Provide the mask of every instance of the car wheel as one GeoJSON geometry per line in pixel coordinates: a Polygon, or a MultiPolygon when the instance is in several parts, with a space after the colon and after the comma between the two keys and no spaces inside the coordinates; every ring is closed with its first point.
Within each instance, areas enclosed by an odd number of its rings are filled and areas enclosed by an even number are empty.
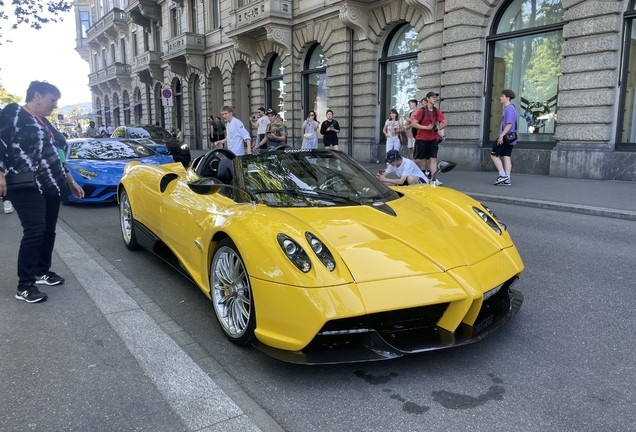
{"type": "Polygon", "coordinates": [[[210,271],[211,297],[217,319],[226,337],[238,345],[247,345],[254,339],[255,319],[255,312],[253,295],[249,278],[243,261],[233,242],[229,239],[225,239],[218,243],[211,262],[210,271]]]}
{"type": "Polygon", "coordinates": [[[120,225],[123,239],[126,246],[129,250],[135,250],[141,248],[137,242],[133,220],[132,211],[127,193],[124,189],[120,195],[119,205],[120,221],[120,225]]]}

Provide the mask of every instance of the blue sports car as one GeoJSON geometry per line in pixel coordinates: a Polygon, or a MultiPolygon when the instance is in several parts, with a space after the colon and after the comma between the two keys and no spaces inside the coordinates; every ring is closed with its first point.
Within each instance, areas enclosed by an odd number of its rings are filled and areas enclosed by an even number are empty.
{"type": "Polygon", "coordinates": [[[165,155],[160,155],[153,150],[133,140],[112,139],[106,138],[101,139],[89,138],[68,140],[68,145],[66,153],[66,164],[76,182],[84,189],[85,197],[80,200],[71,196],[61,198],[65,205],[77,202],[107,202],[116,200],[116,192],[117,186],[123,174],[125,165],[132,161],[138,161],[142,163],[159,165],[163,164],[174,163],[172,157],[165,155]]]}

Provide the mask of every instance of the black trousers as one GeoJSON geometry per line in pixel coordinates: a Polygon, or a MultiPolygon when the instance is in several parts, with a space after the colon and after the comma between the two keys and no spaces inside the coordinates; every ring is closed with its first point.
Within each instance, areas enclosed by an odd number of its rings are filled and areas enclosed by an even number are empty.
{"type": "Polygon", "coordinates": [[[23,229],[23,237],[21,241],[18,257],[18,266],[19,287],[28,286],[35,283],[35,276],[41,276],[50,270],[56,234],[56,227],[60,205],[60,196],[43,195],[36,189],[19,189],[8,192],[8,198],[13,204],[14,208],[18,215],[23,229]]]}

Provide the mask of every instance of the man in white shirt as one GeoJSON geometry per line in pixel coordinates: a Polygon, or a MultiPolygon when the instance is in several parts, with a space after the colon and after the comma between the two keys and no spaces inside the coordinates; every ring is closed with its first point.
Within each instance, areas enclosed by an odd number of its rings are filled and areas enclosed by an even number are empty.
{"type": "Polygon", "coordinates": [[[428,179],[415,162],[409,159],[403,159],[398,150],[390,150],[386,156],[386,161],[389,165],[385,171],[377,174],[377,178],[381,181],[389,185],[413,185],[429,183],[428,179]],[[399,178],[387,178],[386,174],[394,173],[399,178]]]}
{"type": "Polygon", "coordinates": [[[253,127],[257,127],[258,143],[262,141],[267,131],[267,126],[270,122],[268,116],[265,116],[265,109],[266,108],[262,107],[258,109],[258,118],[252,117],[251,123],[253,127]]]}
{"type": "Polygon", "coordinates": [[[107,134],[109,137],[113,134],[114,130],[114,127],[112,125],[108,125],[106,129],[107,134]]]}
{"type": "Polygon", "coordinates": [[[247,154],[251,154],[251,137],[241,121],[237,118],[233,118],[233,109],[229,106],[224,106],[221,111],[222,116],[226,124],[226,138],[215,143],[215,147],[227,143],[227,148],[235,154],[235,155],[240,156],[245,154],[244,141],[247,145],[247,154]]]}

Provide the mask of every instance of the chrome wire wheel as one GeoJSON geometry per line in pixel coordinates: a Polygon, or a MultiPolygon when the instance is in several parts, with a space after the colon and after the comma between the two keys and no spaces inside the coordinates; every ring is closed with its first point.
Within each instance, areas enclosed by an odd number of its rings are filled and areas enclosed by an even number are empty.
{"type": "Polygon", "coordinates": [[[128,249],[137,249],[138,245],[134,229],[132,211],[127,193],[125,190],[120,193],[120,203],[119,207],[120,219],[120,224],[123,240],[128,249]]]}
{"type": "Polygon", "coordinates": [[[225,239],[219,243],[212,260],[210,272],[211,294],[215,313],[221,327],[227,337],[233,342],[239,345],[245,345],[250,343],[254,336],[255,316],[252,292],[249,278],[242,259],[231,240],[225,239]]]}

